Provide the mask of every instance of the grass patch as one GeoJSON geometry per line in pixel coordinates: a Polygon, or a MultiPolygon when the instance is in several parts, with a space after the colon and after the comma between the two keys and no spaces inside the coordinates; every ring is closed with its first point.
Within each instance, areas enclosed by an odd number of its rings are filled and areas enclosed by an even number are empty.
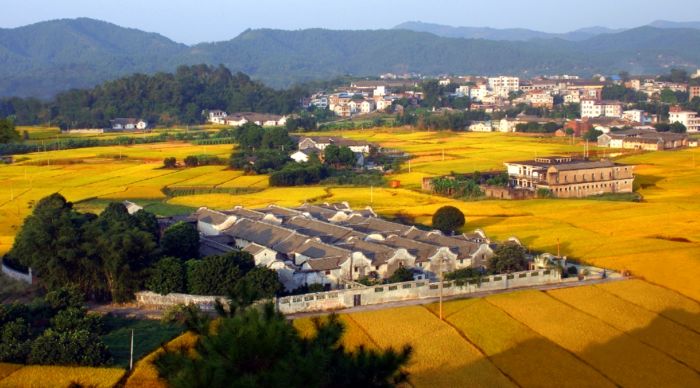
{"type": "Polygon", "coordinates": [[[103,335],[102,339],[108,347],[114,358],[114,365],[121,367],[128,368],[129,362],[131,330],[134,330],[134,361],[136,361],[153,351],[163,344],[169,341],[184,331],[184,327],[176,324],[164,324],[159,321],[153,320],[144,320],[116,317],[111,315],[105,317],[105,327],[107,334],[103,335]]]}
{"type": "Polygon", "coordinates": [[[27,302],[35,297],[36,288],[23,282],[12,279],[0,272],[0,303],[11,303],[16,301],[21,302],[27,302]]]}
{"type": "Polygon", "coordinates": [[[642,202],[643,198],[640,194],[636,193],[605,193],[607,194],[596,195],[583,198],[584,199],[596,200],[603,201],[610,201],[633,202],[642,202]]]}
{"type": "MultiPolygon", "coordinates": [[[[184,205],[169,204],[163,200],[137,199],[130,199],[130,201],[142,206],[145,210],[159,216],[165,217],[178,215],[189,214],[193,213],[198,208],[184,205]]],[[[109,203],[116,202],[122,202],[122,200],[115,199],[113,200],[97,198],[93,198],[85,201],[81,201],[75,204],[76,209],[95,213],[100,213],[109,203]]]]}

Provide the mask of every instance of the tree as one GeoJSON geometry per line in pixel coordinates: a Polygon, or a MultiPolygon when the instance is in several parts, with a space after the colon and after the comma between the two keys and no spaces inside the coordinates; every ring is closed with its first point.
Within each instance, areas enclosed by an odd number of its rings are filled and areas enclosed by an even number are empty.
{"type": "Polygon", "coordinates": [[[596,142],[599,136],[600,136],[604,133],[603,132],[594,128],[590,128],[583,136],[584,140],[587,140],[592,142],[596,142]]]}
{"type": "Polygon", "coordinates": [[[201,295],[216,295],[223,296],[232,293],[238,281],[242,276],[241,271],[236,262],[236,256],[245,254],[250,255],[245,252],[233,252],[222,256],[210,256],[200,260],[190,260],[186,262],[188,292],[192,294],[201,295]]]}
{"type": "Polygon", "coordinates": [[[20,140],[20,135],[15,129],[15,125],[13,120],[8,118],[4,119],[0,119],[0,144],[4,144],[14,142],[20,140]]]}
{"type": "Polygon", "coordinates": [[[177,162],[175,157],[166,157],[163,162],[163,167],[166,168],[175,168],[177,164],[177,162]]]}
{"type": "Polygon", "coordinates": [[[155,266],[151,269],[151,273],[149,278],[146,283],[146,287],[151,291],[164,295],[171,293],[185,292],[185,284],[186,280],[184,263],[179,258],[171,257],[164,257],[157,262],[155,266]]]}
{"type": "Polygon", "coordinates": [[[87,255],[95,262],[99,264],[100,273],[104,279],[106,288],[111,299],[116,302],[123,302],[133,298],[133,293],[142,287],[146,272],[155,257],[157,246],[155,238],[151,232],[141,229],[135,217],[129,215],[124,205],[120,203],[110,203],[97,219],[90,223],[85,232],[88,243],[84,244],[87,255]]]}
{"type": "Polygon", "coordinates": [[[186,349],[167,350],[157,357],[154,362],[161,376],[173,387],[205,387],[254,386],[269,387],[279,386],[292,387],[390,387],[407,381],[407,373],[403,370],[410,358],[413,350],[407,344],[399,352],[391,349],[380,351],[360,347],[352,351],[346,350],[340,342],[345,326],[335,314],[322,321],[314,318],[315,334],[305,339],[284,316],[268,303],[261,310],[250,308],[230,317],[219,318],[217,325],[199,324],[195,326],[203,329],[194,349],[198,357],[191,357],[186,349]]]}
{"type": "Polygon", "coordinates": [[[22,227],[17,235],[9,256],[26,267],[31,267],[35,274],[42,279],[42,284],[48,289],[55,289],[67,284],[76,284],[86,293],[95,286],[96,279],[95,275],[96,269],[95,263],[88,260],[82,247],[84,242],[83,227],[88,223],[89,218],[81,215],[73,209],[73,205],[59,194],[55,193],[40,200],[35,207],[31,215],[26,218],[22,227]]]}
{"type": "Polygon", "coordinates": [[[662,102],[673,105],[678,103],[678,99],[676,95],[672,90],[668,88],[664,88],[661,92],[660,97],[661,102],[662,102]]]}
{"type": "Polygon", "coordinates": [[[348,147],[343,146],[339,148],[338,155],[338,163],[343,166],[348,167],[352,167],[355,165],[356,161],[355,155],[353,151],[348,147]]]}
{"type": "Polygon", "coordinates": [[[258,300],[272,298],[283,290],[283,286],[280,281],[276,271],[263,267],[256,267],[246,271],[241,263],[239,267],[245,275],[235,286],[232,292],[229,293],[229,300],[237,306],[247,306],[258,300]]]}
{"type": "Polygon", "coordinates": [[[394,272],[388,279],[388,283],[394,283],[410,281],[414,280],[413,276],[413,272],[409,269],[405,267],[398,267],[394,272]]]}
{"type": "Polygon", "coordinates": [[[526,253],[525,248],[520,245],[513,243],[506,243],[495,249],[494,256],[489,259],[488,266],[489,271],[495,273],[514,272],[523,270],[527,268],[526,253]]]}
{"type": "Polygon", "coordinates": [[[164,255],[176,257],[183,259],[199,258],[199,252],[200,238],[197,229],[191,224],[180,221],[170,226],[165,230],[161,239],[161,247],[164,255]]]}
{"type": "Polygon", "coordinates": [[[465,225],[465,218],[463,213],[457,208],[453,206],[444,206],[439,209],[436,212],[433,216],[432,221],[433,228],[437,229],[446,234],[451,234],[460,228],[465,225]]]}

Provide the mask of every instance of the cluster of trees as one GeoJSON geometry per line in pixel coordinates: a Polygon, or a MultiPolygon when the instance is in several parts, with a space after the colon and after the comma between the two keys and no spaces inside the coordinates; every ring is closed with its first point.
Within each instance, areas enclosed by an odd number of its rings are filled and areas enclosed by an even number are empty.
{"type": "Polygon", "coordinates": [[[83,305],[82,293],[75,287],[62,287],[46,294],[45,298],[39,298],[28,304],[16,304],[0,305],[0,362],[27,364],[100,366],[111,362],[111,356],[100,336],[103,332],[102,317],[96,314],[88,313],[83,305]]]}
{"type": "Polygon", "coordinates": [[[41,284],[51,291],[68,284],[75,285],[89,299],[121,302],[132,299],[133,292],[140,288],[150,266],[158,256],[159,226],[154,215],[142,210],[130,216],[123,204],[111,203],[99,216],[89,213],[80,213],[61,195],[56,193],[44,198],[38,202],[31,215],[27,217],[8,255],[10,260],[31,268],[42,280],[41,284]]]}
{"type": "Polygon", "coordinates": [[[542,124],[535,122],[529,122],[527,123],[520,123],[516,125],[516,132],[535,133],[554,133],[563,126],[554,122],[549,122],[542,124]]]}
{"type": "Polygon", "coordinates": [[[299,164],[295,162],[289,162],[281,169],[270,174],[269,182],[270,186],[293,186],[306,185],[318,183],[329,176],[329,169],[324,165],[318,162],[310,162],[299,164]]]}
{"type": "Polygon", "coordinates": [[[83,128],[106,127],[114,117],[137,117],[166,126],[178,123],[201,123],[204,118],[200,112],[207,109],[219,109],[231,112],[242,111],[253,111],[286,114],[295,110],[301,97],[305,94],[299,88],[278,91],[252,80],[243,73],[233,74],[223,66],[194,65],[178,67],[175,73],[137,74],[104,83],[91,89],[75,89],[60,93],[47,103],[32,99],[13,98],[0,100],[0,116],[14,116],[18,124],[56,123],[63,128],[83,128]]]}
{"type": "Polygon", "coordinates": [[[622,85],[605,85],[602,90],[602,98],[605,100],[616,100],[621,101],[627,103],[633,103],[647,101],[648,97],[647,97],[646,93],[636,91],[633,89],[627,88],[622,85]]]}
{"type": "Polygon", "coordinates": [[[654,128],[655,127],[657,131],[662,132],[683,133],[686,133],[687,129],[685,125],[679,122],[676,122],[672,123],[660,123],[654,124],[654,128]]]}
{"type": "Polygon", "coordinates": [[[404,110],[403,114],[396,115],[395,124],[399,126],[406,125],[416,126],[417,128],[433,130],[449,130],[460,131],[465,130],[475,121],[482,121],[490,119],[490,116],[483,111],[463,111],[459,110],[436,113],[420,109],[411,108],[404,110]]]}
{"type": "MultiPolygon", "coordinates": [[[[186,167],[193,167],[211,165],[222,165],[226,164],[226,161],[212,155],[202,154],[200,155],[190,155],[184,158],[183,162],[186,167]]],[[[173,168],[177,167],[177,159],[174,157],[166,157],[163,161],[163,168],[173,168]]]]}
{"type": "Polygon", "coordinates": [[[288,118],[286,122],[285,127],[289,132],[303,132],[315,130],[318,126],[319,115],[321,118],[325,118],[332,113],[329,109],[324,110],[322,109],[314,109],[315,114],[302,114],[301,116],[297,117],[288,118]]]}
{"type": "Polygon", "coordinates": [[[277,127],[265,128],[252,123],[247,123],[234,129],[233,134],[238,146],[231,155],[230,160],[231,167],[257,173],[269,173],[279,170],[291,161],[288,154],[294,149],[295,144],[289,135],[288,131],[284,128],[277,127]]]}
{"type": "Polygon", "coordinates": [[[483,196],[483,192],[480,188],[477,180],[470,178],[444,177],[434,178],[432,183],[433,187],[433,191],[437,194],[458,198],[473,199],[483,196]]]}
{"type": "Polygon", "coordinates": [[[343,146],[339,146],[332,144],[327,146],[324,150],[324,163],[337,169],[340,168],[351,168],[355,166],[356,162],[356,158],[354,153],[349,147],[343,146]]]}
{"type": "Polygon", "coordinates": [[[227,295],[235,286],[242,297],[260,297],[273,295],[282,289],[274,271],[255,267],[252,257],[248,253],[234,252],[225,256],[216,256],[199,259],[199,234],[193,225],[181,222],[168,227],[161,236],[158,222],[153,214],[141,210],[130,216],[123,204],[112,203],[99,215],[78,212],[60,194],[53,194],[39,201],[32,214],[26,220],[5,260],[31,268],[42,280],[41,284],[48,290],[56,290],[66,285],[73,285],[88,299],[100,301],[110,300],[120,302],[131,300],[135,291],[146,288],[162,293],[189,291],[198,294],[227,295]]]}
{"type": "Polygon", "coordinates": [[[283,288],[275,271],[262,267],[256,267],[252,256],[248,252],[233,251],[224,255],[209,256],[201,259],[183,259],[182,257],[168,256],[161,258],[154,266],[146,283],[147,289],[164,295],[170,293],[186,293],[198,295],[217,295],[234,297],[239,301],[252,302],[259,299],[268,298],[279,294],[283,288]]]}
{"type": "Polygon", "coordinates": [[[15,128],[14,121],[9,118],[0,119],[0,144],[5,144],[15,142],[20,140],[20,136],[18,132],[17,132],[15,128]]]}

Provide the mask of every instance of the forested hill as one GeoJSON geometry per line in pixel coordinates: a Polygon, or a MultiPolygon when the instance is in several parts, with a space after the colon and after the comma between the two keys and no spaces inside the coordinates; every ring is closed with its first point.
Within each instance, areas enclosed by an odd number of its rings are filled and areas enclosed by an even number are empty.
{"type": "Polygon", "coordinates": [[[219,109],[231,112],[246,111],[287,114],[298,108],[300,98],[307,93],[297,88],[279,91],[270,88],[241,73],[233,74],[223,66],[194,65],[178,67],[174,73],[157,73],[153,75],[136,74],[104,83],[93,88],[75,89],[60,93],[50,101],[44,102],[31,98],[0,98],[0,117],[13,116],[17,124],[33,124],[52,122],[64,128],[101,128],[109,125],[109,120],[118,117],[133,117],[146,119],[151,124],[165,125],[201,123],[203,119],[202,112],[208,109],[219,109]]]}
{"type": "Polygon", "coordinates": [[[417,72],[425,74],[453,73],[466,74],[496,74],[503,73],[527,75],[562,73],[589,75],[595,73],[616,73],[624,69],[634,74],[664,72],[670,67],[700,67],[700,31],[693,29],[665,29],[642,27],[618,33],[603,34],[577,42],[560,39],[537,39],[521,42],[439,37],[430,33],[402,30],[341,31],[318,29],[291,31],[262,29],[246,31],[237,37],[228,41],[188,46],[174,42],[162,36],[89,19],[74,19],[45,22],[19,28],[0,30],[0,96],[11,95],[49,97],[62,90],[94,86],[102,81],[138,72],[174,71],[178,65],[205,63],[214,65],[223,64],[234,72],[241,71],[274,87],[286,87],[293,83],[348,74],[359,76],[375,75],[385,72],[417,72]]]}

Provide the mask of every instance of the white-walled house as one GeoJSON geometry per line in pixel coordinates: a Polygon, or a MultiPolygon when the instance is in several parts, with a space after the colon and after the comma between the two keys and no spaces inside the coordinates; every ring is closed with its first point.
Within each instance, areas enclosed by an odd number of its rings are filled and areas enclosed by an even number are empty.
{"type": "Polygon", "coordinates": [[[112,131],[129,131],[140,130],[142,131],[148,129],[148,122],[142,119],[132,118],[116,118],[110,121],[112,131]]]}
{"type": "Polygon", "coordinates": [[[482,122],[476,122],[470,125],[469,127],[469,131],[476,132],[492,132],[493,130],[492,123],[489,121],[486,121],[482,122]]]}

